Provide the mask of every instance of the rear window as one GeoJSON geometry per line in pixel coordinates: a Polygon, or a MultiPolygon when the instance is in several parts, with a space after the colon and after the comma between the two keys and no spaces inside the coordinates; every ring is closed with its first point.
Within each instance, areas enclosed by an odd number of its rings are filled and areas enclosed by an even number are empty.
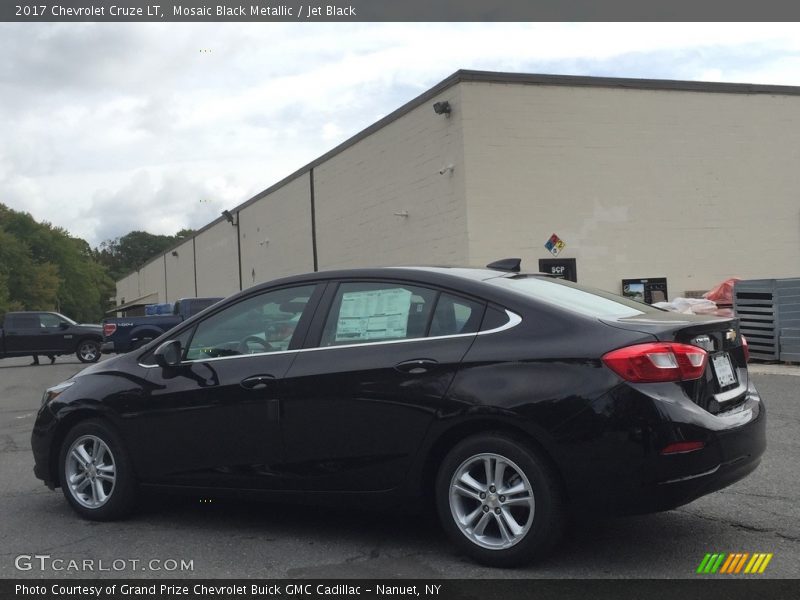
{"type": "Polygon", "coordinates": [[[582,286],[565,280],[538,276],[519,275],[512,277],[499,277],[487,280],[486,283],[501,287],[531,298],[588,316],[598,318],[619,318],[632,317],[648,313],[656,313],[661,311],[648,305],[597,289],[582,286]]]}

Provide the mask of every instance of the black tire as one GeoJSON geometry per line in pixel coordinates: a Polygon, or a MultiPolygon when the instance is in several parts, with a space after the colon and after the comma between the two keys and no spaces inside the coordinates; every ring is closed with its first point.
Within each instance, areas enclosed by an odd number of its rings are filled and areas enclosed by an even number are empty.
{"type": "Polygon", "coordinates": [[[93,339],[85,339],[80,340],[76,348],[76,356],[80,362],[87,363],[94,363],[98,361],[101,355],[100,342],[93,339]]]}
{"type": "Polygon", "coordinates": [[[122,518],[131,512],[135,504],[136,484],[131,462],[128,454],[120,437],[112,427],[101,419],[93,419],[78,423],[67,434],[63,441],[59,455],[59,477],[63,493],[70,505],[83,518],[99,521],[108,521],[122,518]],[[82,457],[81,447],[88,456],[95,459],[99,456],[100,460],[92,464],[93,470],[80,466],[80,461],[70,452],[74,450],[82,457]],[[112,472],[107,469],[110,463],[113,467],[113,483],[101,477],[112,472]],[[95,486],[98,482],[106,499],[98,495],[95,486]],[[87,478],[91,481],[81,489],[81,485],[87,478]],[[105,452],[100,452],[101,445],[105,445],[105,452]],[[70,484],[71,475],[77,484],[70,484]],[[92,507],[93,499],[96,505],[92,507]]]}
{"type": "Polygon", "coordinates": [[[563,492],[550,463],[520,438],[499,432],[474,435],[460,442],[446,456],[440,467],[436,481],[436,503],[440,521],[451,539],[467,554],[479,563],[497,567],[511,567],[527,564],[544,555],[555,545],[561,536],[565,519],[563,492]],[[488,459],[490,473],[499,474],[499,479],[482,475],[488,459]],[[495,481],[501,481],[498,486],[490,487],[495,481]],[[457,481],[459,490],[454,487],[457,481]]]}

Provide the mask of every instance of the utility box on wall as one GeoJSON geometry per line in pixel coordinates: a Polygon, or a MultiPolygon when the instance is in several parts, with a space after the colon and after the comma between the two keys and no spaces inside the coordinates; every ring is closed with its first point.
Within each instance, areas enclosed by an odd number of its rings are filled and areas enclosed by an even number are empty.
{"type": "Polygon", "coordinates": [[[753,358],[770,361],[800,361],[800,278],[789,278],[785,279],[762,279],[738,281],[734,287],[734,308],[736,316],[740,319],[741,333],[746,336],[750,349],[750,354],[753,358]]]}
{"type": "Polygon", "coordinates": [[[622,296],[650,304],[657,302],[664,302],[668,300],[667,282],[667,278],[642,278],[638,279],[622,279],[622,296]]]}

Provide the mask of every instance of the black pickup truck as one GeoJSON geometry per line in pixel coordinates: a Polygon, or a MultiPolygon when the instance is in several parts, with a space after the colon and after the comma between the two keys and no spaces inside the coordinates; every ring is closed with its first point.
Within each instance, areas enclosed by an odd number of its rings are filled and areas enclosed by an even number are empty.
{"type": "Polygon", "coordinates": [[[49,355],[62,355],[74,353],[81,362],[88,363],[96,362],[100,357],[100,347],[102,339],[102,329],[100,325],[88,325],[80,324],[58,313],[52,312],[27,312],[9,312],[4,315],[0,332],[0,358],[30,356],[34,354],[49,355]]]}
{"type": "Polygon", "coordinates": [[[139,348],[189,317],[220,301],[222,297],[210,297],[208,298],[183,298],[174,303],[172,314],[158,316],[145,316],[108,318],[103,320],[102,329],[104,340],[102,347],[102,353],[124,353],[139,348]]]}

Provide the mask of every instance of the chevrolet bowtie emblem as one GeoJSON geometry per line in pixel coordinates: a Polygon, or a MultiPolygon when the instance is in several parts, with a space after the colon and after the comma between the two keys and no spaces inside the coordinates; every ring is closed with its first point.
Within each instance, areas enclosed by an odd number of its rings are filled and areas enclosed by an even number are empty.
{"type": "Polygon", "coordinates": [[[728,330],[726,334],[726,339],[730,341],[735,341],[737,336],[737,332],[734,330],[728,330]]]}

